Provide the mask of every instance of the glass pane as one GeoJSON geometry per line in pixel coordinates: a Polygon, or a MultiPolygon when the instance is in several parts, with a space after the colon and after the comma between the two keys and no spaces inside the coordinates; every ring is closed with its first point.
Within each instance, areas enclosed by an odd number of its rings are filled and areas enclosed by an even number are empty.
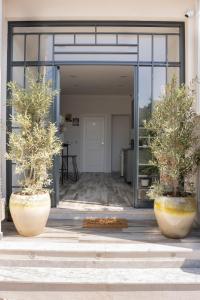
{"type": "Polygon", "coordinates": [[[137,35],[133,35],[127,34],[128,35],[123,34],[119,34],[118,37],[118,44],[137,44],[137,35]]]}
{"type": "Polygon", "coordinates": [[[38,42],[39,40],[38,35],[27,35],[26,40],[26,61],[34,61],[38,60],[38,51],[39,47],[38,46],[38,42]]]}
{"type": "Polygon", "coordinates": [[[14,32],[19,33],[54,33],[58,33],[79,32],[95,32],[95,27],[93,26],[87,26],[89,27],[81,26],[80,27],[78,26],[72,27],[68,26],[62,27],[58,26],[50,27],[45,27],[41,26],[43,27],[16,27],[14,28],[14,32]]]}
{"type": "Polygon", "coordinates": [[[40,68],[40,74],[43,76],[45,76],[46,80],[51,80],[52,82],[53,76],[53,68],[55,67],[49,66],[44,66],[40,68]]]}
{"type": "Polygon", "coordinates": [[[167,33],[179,33],[179,28],[177,27],[141,27],[133,26],[128,27],[120,26],[122,27],[116,26],[110,26],[108,27],[100,26],[98,27],[97,28],[97,32],[101,32],[126,33],[126,32],[129,33],[133,32],[134,33],[162,33],[160,34],[167,33]]]}
{"type": "Polygon", "coordinates": [[[168,67],[167,73],[168,77],[168,83],[171,82],[173,76],[176,76],[177,80],[177,83],[179,86],[180,82],[180,68],[178,67],[168,67]]]}
{"type": "Polygon", "coordinates": [[[12,70],[12,80],[18,83],[19,86],[24,87],[24,67],[13,67],[12,70]]]}
{"type": "Polygon", "coordinates": [[[154,61],[160,62],[159,61],[165,62],[163,61],[166,61],[166,36],[162,36],[158,35],[156,37],[155,35],[153,39],[154,43],[154,57],[153,55],[154,61]]]}
{"type": "Polygon", "coordinates": [[[76,53],[78,54],[56,54],[54,57],[55,61],[77,61],[75,62],[84,61],[117,61],[136,62],[137,60],[137,55],[131,54],[127,55],[115,54],[111,54],[107,55],[103,54],[80,54],[76,53]]]}
{"type": "Polygon", "coordinates": [[[95,46],[95,45],[91,47],[92,46],[71,46],[67,45],[69,46],[55,46],[55,52],[65,52],[67,53],[72,52],[76,53],[76,52],[80,53],[81,52],[105,52],[125,52],[127,53],[132,52],[137,53],[137,47],[135,46],[95,46]]]}
{"type": "Polygon", "coordinates": [[[152,59],[152,37],[148,35],[143,35],[139,36],[139,60],[142,61],[151,61],[152,59]]]}
{"type": "Polygon", "coordinates": [[[166,83],[166,68],[164,67],[154,67],[153,74],[153,98],[154,102],[158,101],[161,95],[164,91],[164,90],[166,83]]]}
{"type": "Polygon", "coordinates": [[[24,61],[24,35],[14,35],[13,38],[13,61],[24,61]]]}
{"type": "MultiPolygon", "coordinates": [[[[39,67],[28,67],[25,69],[26,77],[28,73],[32,78],[33,76],[34,80],[37,80],[39,76],[39,67]]],[[[25,83],[26,87],[27,88],[28,88],[28,84],[27,79],[25,83]]]]}
{"type": "Polygon", "coordinates": [[[50,61],[52,60],[53,52],[52,54],[53,50],[53,36],[51,35],[41,35],[40,38],[40,61],[50,61]]]}
{"type": "Polygon", "coordinates": [[[140,67],[139,70],[139,122],[140,126],[144,126],[143,125],[144,120],[148,120],[151,114],[151,88],[152,76],[151,67],[140,67]]]}
{"type": "Polygon", "coordinates": [[[95,44],[95,35],[93,34],[88,35],[82,34],[81,35],[77,34],[76,37],[76,44],[95,44]]]}
{"type": "MultiPolygon", "coordinates": [[[[106,26],[108,27],[101,26],[97,26],[97,32],[104,32],[127,33],[125,32],[132,33],[130,32],[137,33],[137,32],[144,33],[162,33],[160,34],[167,33],[179,33],[179,28],[177,27],[140,27],[132,26],[128,27],[120,26],[122,27],[116,26],[106,26]]],[[[45,27],[41,26],[43,27],[14,27],[14,33],[28,33],[35,32],[33,33],[47,32],[45,33],[54,32],[67,32],[95,32],[95,27],[93,26],[89,26],[87,27],[83,26],[69,27],[71,26],[61,27],[57,26],[51,27],[45,27]]]]}
{"type": "MultiPolygon", "coordinates": [[[[20,87],[24,87],[24,67],[12,67],[12,80],[16,82],[20,87]]],[[[13,107],[12,108],[12,115],[15,115],[15,111],[13,107]]]]}
{"type": "Polygon", "coordinates": [[[139,151],[139,164],[146,165],[150,164],[150,159],[151,161],[152,157],[150,149],[147,148],[145,149],[140,148],[139,151]]]}
{"type": "Polygon", "coordinates": [[[59,34],[55,35],[55,44],[74,44],[74,35],[72,34],[62,34],[58,35],[59,34]]]}
{"type": "Polygon", "coordinates": [[[106,34],[100,34],[98,35],[97,36],[97,43],[100,44],[116,44],[116,35],[106,34]]]}
{"type": "Polygon", "coordinates": [[[16,169],[16,165],[14,164],[12,164],[12,186],[19,187],[20,185],[19,180],[20,182],[23,178],[23,176],[18,174],[16,174],[15,169],[16,169]]]}
{"type": "Polygon", "coordinates": [[[180,58],[179,60],[179,36],[168,36],[168,61],[171,62],[179,62],[180,58]]]}

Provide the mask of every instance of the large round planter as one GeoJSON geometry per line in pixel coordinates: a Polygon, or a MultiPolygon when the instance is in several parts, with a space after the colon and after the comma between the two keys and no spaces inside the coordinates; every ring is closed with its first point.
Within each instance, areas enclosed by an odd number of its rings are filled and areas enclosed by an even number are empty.
{"type": "Polygon", "coordinates": [[[49,193],[44,193],[33,195],[23,195],[18,193],[14,194],[14,192],[11,196],[9,205],[12,218],[16,228],[19,234],[23,236],[34,236],[38,235],[42,233],[46,225],[50,210],[50,197],[49,193]]]}
{"type": "Polygon", "coordinates": [[[196,200],[192,197],[177,197],[163,196],[157,198],[154,202],[154,210],[157,221],[160,229],[163,235],[170,238],[183,238],[187,236],[191,229],[197,212],[197,207],[196,200]]]}

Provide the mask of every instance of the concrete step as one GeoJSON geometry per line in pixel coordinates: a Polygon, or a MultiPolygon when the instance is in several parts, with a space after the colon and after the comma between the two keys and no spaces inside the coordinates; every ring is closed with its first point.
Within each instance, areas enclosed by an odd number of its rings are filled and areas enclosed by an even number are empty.
{"type": "Polygon", "coordinates": [[[50,214],[50,219],[53,220],[82,220],[86,218],[123,218],[129,220],[133,220],[137,221],[142,219],[147,221],[150,220],[155,220],[155,217],[153,209],[143,209],[125,208],[121,208],[113,210],[112,208],[106,207],[103,211],[102,209],[96,210],[84,210],[72,209],[61,207],[59,208],[52,208],[50,214]]]}
{"type": "Polygon", "coordinates": [[[53,290],[72,291],[125,291],[129,290],[134,291],[140,290],[149,291],[154,291],[181,290],[200,291],[200,269],[196,268],[149,268],[143,269],[133,268],[129,269],[123,268],[96,269],[92,268],[53,268],[15,267],[0,267],[0,290],[18,291],[23,290],[32,290],[49,291],[53,290]]]}
{"type": "Polygon", "coordinates": [[[41,267],[64,268],[141,268],[180,268],[184,266],[186,268],[200,268],[200,243],[193,244],[185,243],[183,245],[179,244],[165,244],[161,245],[150,243],[120,244],[82,243],[66,243],[44,242],[42,243],[38,240],[32,241],[28,240],[26,241],[18,241],[16,244],[12,242],[6,241],[0,242],[0,267],[6,266],[11,267],[41,267]]]}
{"type": "Polygon", "coordinates": [[[91,258],[83,257],[85,258],[73,257],[60,257],[48,256],[42,257],[38,256],[32,257],[28,255],[1,255],[0,260],[0,267],[38,267],[63,268],[125,268],[129,269],[134,268],[144,268],[142,269],[151,268],[180,268],[184,266],[184,268],[200,268],[200,260],[192,258],[188,259],[183,258],[179,257],[169,258],[162,257],[140,258],[91,258]]]}
{"type": "Polygon", "coordinates": [[[200,259],[200,243],[174,243],[170,244],[138,243],[103,243],[81,243],[55,242],[43,241],[41,244],[40,240],[35,239],[34,241],[28,239],[25,241],[19,240],[16,244],[11,241],[4,241],[0,243],[0,255],[26,255],[33,259],[36,257],[47,257],[80,258],[91,258],[89,259],[98,258],[115,258],[117,259],[122,258],[126,259],[133,258],[171,258],[200,259]]]}
{"type": "Polygon", "coordinates": [[[0,244],[0,299],[11,300],[42,300],[46,298],[49,300],[57,299],[84,300],[96,300],[109,299],[114,300],[133,299],[148,300],[146,299],[163,300],[168,299],[175,300],[180,299],[182,300],[199,299],[200,291],[200,243],[177,243],[159,244],[149,243],[119,244],[83,243],[53,242],[27,239],[19,238],[18,242],[8,241],[3,240],[0,244]]]}

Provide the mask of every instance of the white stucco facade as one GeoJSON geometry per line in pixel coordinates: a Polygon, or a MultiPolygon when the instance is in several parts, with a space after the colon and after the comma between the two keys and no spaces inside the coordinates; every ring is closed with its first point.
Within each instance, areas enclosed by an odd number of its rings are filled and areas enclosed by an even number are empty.
{"type": "MultiPolygon", "coordinates": [[[[0,100],[1,106],[1,113],[2,125],[1,136],[2,154],[1,158],[2,162],[1,167],[2,181],[2,188],[4,196],[6,192],[6,166],[4,157],[6,141],[5,135],[6,113],[6,95],[7,45],[7,25],[8,21],[37,20],[91,20],[114,20],[133,21],[137,20],[144,21],[180,21],[185,22],[185,27],[186,55],[185,59],[186,73],[186,83],[188,83],[197,76],[200,77],[200,0],[139,0],[126,0],[122,1],[116,0],[103,0],[99,1],[93,0],[34,0],[0,0],[0,18],[1,28],[0,37],[0,62],[1,72],[0,76],[1,92],[0,100]],[[185,17],[186,10],[194,10],[194,16],[190,18],[185,17]]],[[[200,87],[197,96],[196,108],[199,113],[200,109],[200,87]]]]}

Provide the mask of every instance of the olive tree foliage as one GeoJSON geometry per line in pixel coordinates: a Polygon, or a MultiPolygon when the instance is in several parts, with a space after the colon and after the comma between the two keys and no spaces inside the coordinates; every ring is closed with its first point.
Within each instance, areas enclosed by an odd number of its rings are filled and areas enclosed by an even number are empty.
{"type": "Polygon", "coordinates": [[[30,194],[35,194],[43,192],[45,190],[45,186],[49,185],[51,181],[49,174],[53,163],[53,156],[59,154],[61,149],[61,143],[57,135],[57,130],[55,124],[49,121],[49,116],[52,102],[58,91],[52,89],[51,81],[45,81],[45,74],[36,81],[33,76],[29,71],[26,79],[28,87],[26,89],[22,88],[15,82],[8,82],[8,88],[10,92],[10,103],[15,113],[10,117],[13,125],[19,127],[20,130],[9,132],[9,137],[7,159],[16,163],[16,167],[15,171],[21,179],[19,181],[23,188],[21,193],[30,194]]]}
{"type": "Polygon", "coordinates": [[[160,183],[154,184],[151,188],[149,194],[150,198],[155,198],[156,194],[169,194],[175,196],[180,195],[184,193],[184,182],[186,177],[193,172],[195,172],[195,168],[199,163],[199,155],[200,151],[199,138],[199,119],[193,109],[194,94],[192,89],[184,85],[178,86],[176,77],[173,77],[171,82],[166,85],[165,91],[158,102],[155,104],[150,121],[145,124],[145,128],[151,132],[150,147],[153,155],[153,159],[152,163],[158,168],[160,175],[160,183]]]}

